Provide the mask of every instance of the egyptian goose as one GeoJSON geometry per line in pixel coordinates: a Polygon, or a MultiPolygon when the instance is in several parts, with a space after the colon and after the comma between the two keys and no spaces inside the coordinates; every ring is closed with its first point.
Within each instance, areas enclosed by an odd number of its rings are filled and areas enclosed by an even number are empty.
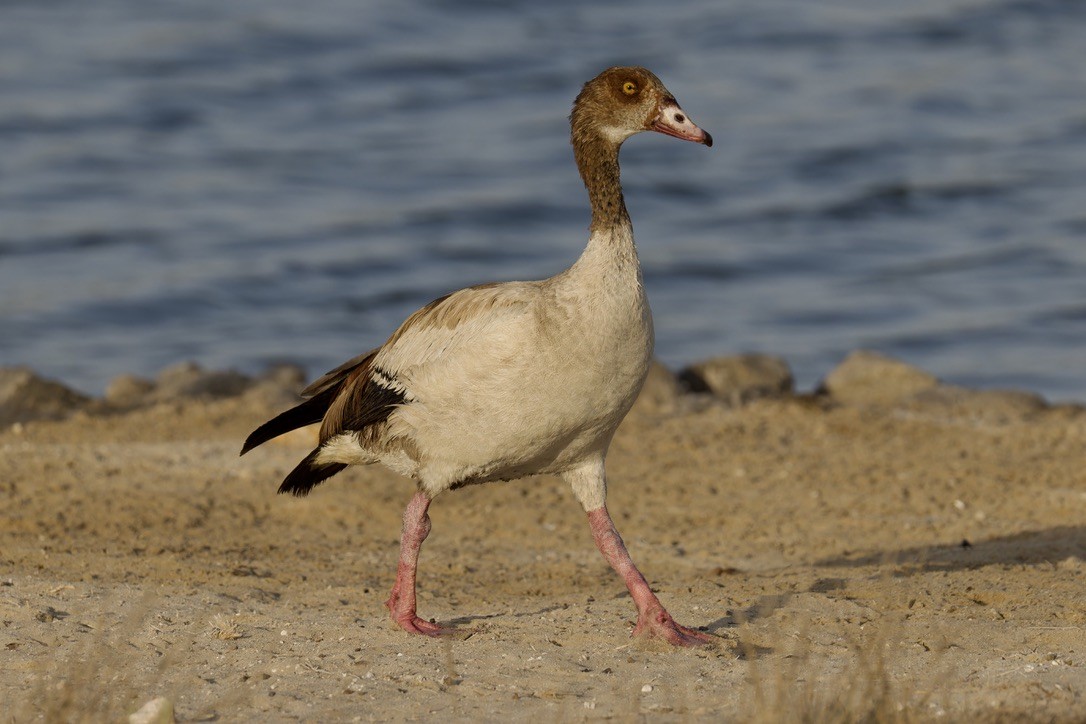
{"type": "Polygon", "coordinates": [[[257,428],[246,440],[241,454],[291,429],[321,421],[318,444],[284,480],[278,491],[304,497],[316,485],[350,465],[380,463],[416,481],[417,489],[404,514],[398,572],[387,605],[396,624],[410,632],[434,636],[450,631],[416,615],[416,560],[430,529],[428,506],[439,493],[475,484],[548,473],[564,477],[585,510],[596,545],[627,586],[639,613],[634,634],[662,638],[675,645],[707,644],[713,637],[675,623],[633,562],[605,506],[605,456],[615,430],[637,397],[648,371],[654,343],[653,326],[632,231],[620,185],[619,148],[631,135],[651,130],[711,147],[711,136],[692,123],[656,75],[641,67],[612,67],[585,84],[570,116],[573,153],[592,205],[590,237],[583,254],[569,269],[542,281],[496,283],[467,288],[435,300],[411,315],[382,346],[352,359],[309,385],[301,394],[309,399],[257,428]]]}

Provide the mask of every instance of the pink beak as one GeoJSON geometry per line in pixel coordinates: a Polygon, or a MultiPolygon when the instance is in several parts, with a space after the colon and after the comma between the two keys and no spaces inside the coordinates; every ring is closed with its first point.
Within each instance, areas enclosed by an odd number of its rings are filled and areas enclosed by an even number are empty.
{"type": "Polygon", "coordinates": [[[652,130],[684,140],[701,143],[711,148],[713,142],[710,134],[700,128],[690,120],[673,99],[662,106],[658,115],[651,125],[652,130]]]}

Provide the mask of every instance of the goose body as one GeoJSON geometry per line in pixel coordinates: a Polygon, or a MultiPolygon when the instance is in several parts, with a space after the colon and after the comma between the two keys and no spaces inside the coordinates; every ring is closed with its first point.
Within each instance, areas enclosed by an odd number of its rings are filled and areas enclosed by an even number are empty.
{"type": "Polygon", "coordinates": [[[372,358],[373,374],[403,398],[383,422],[368,429],[363,437],[349,430],[330,437],[315,460],[319,463],[381,463],[415,480],[432,496],[464,485],[545,473],[560,473],[604,454],[613,432],[634,401],[647,373],[653,345],[651,316],[635,263],[621,275],[631,277],[599,289],[590,283],[599,263],[594,253],[561,275],[539,282],[508,283],[460,290],[411,318],[372,358]]]}
{"type": "Polygon", "coordinates": [[[305,496],[312,487],[349,465],[379,463],[416,481],[418,491],[405,512],[400,567],[388,604],[395,621],[410,632],[437,635],[445,630],[415,615],[414,581],[418,552],[429,529],[428,505],[439,493],[468,485],[545,473],[563,475],[587,513],[597,545],[626,582],[640,612],[636,632],[659,636],[679,645],[706,643],[707,636],[676,624],[659,603],[628,555],[605,507],[604,457],[616,428],[631,407],[647,375],[653,348],[653,324],[619,181],[618,150],[625,137],[650,129],[711,146],[711,137],[689,121],[656,76],[642,68],[610,68],[585,85],[573,106],[571,135],[578,167],[589,193],[593,214],[589,241],[578,261],[561,273],[541,281],[489,284],[460,290],[427,305],[409,317],[382,346],[348,362],[312,383],[301,395],[310,399],[257,428],[245,443],[242,453],[290,429],[321,421],[320,444],[286,477],[279,491],[305,496]]]}

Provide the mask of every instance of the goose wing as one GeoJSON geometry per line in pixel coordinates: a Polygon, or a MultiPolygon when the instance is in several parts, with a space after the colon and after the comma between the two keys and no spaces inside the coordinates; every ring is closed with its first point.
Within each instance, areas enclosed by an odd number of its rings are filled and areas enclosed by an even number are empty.
{"type": "Polygon", "coordinates": [[[539,292],[538,283],[514,282],[470,287],[434,300],[411,315],[378,350],[358,356],[318,379],[303,391],[303,396],[320,396],[336,390],[322,423],[320,437],[322,441],[345,431],[358,430],[387,418],[395,407],[416,400],[420,381],[459,376],[464,372],[462,361],[470,358],[473,374],[485,376],[490,368],[486,361],[502,356],[495,346],[523,336],[515,332],[527,317],[534,298],[539,292]]]}

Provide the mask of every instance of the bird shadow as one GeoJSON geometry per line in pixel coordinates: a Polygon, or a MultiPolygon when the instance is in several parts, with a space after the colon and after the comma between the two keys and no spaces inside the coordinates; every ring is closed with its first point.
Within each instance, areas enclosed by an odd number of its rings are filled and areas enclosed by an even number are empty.
{"type": "Polygon", "coordinates": [[[450,626],[465,626],[480,621],[508,616],[515,618],[521,618],[542,615],[556,610],[560,610],[567,607],[560,605],[544,606],[536,610],[516,613],[510,613],[506,612],[485,614],[465,615],[446,621],[450,626]]]}
{"type": "MultiPolygon", "coordinates": [[[[1046,529],[1024,532],[974,541],[964,539],[956,543],[909,547],[890,551],[877,551],[857,554],[849,553],[816,561],[813,565],[822,568],[853,568],[888,565],[897,567],[889,576],[901,577],[937,571],[971,570],[993,565],[1032,566],[1047,564],[1053,565],[1070,558],[1086,558],[1086,526],[1058,526],[1046,529]]],[[[832,585],[833,579],[820,579],[822,586],[832,585]]]]}
{"type": "MultiPolygon", "coordinates": [[[[818,568],[859,568],[875,566],[890,566],[894,568],[884,575],[897,578],[933,572],[972,570],[994,565],[1011,566],[1054,566],[1070,558],[1086,559],[1086,526],[1058,526],[1046,529],[1024,532],[974,541],[963,540],[956,543],[909,547],[896,550],[849,553],[815,561],[812,566],[818,568]]],[[[802,593],[830,593],[847,587],[849,581],[843,577],[821,577],[804,590],[762,596],[753,604],[712,621],[700,628],[713,634],[738,628],[742,624],[770,617],[777,611],[787,606],[795,595],[802,593]]],[[[740,646],[742,658],[753,657],[771,651],[740,646]]]]}
{"type": "Polygon", "coordinates": [[[770,617],[777,610],[786,606],[793,596],[792,593],[777,594],[761,596],[755,603],[739,611],[731,612],[698,628],[714,634],[722,630],[733,629],[745,622],[752,622],[762,618],[770,617]]]}

